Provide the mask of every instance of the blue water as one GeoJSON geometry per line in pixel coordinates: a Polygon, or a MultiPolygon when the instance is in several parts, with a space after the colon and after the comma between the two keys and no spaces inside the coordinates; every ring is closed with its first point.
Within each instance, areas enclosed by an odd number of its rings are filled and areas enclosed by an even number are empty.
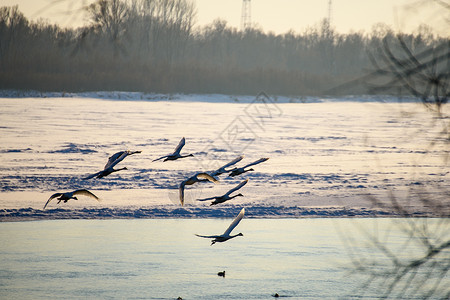
{"type": "MultiPolygon", "coordinates": [[[[206,235],[221,234],[228,226],[231,220],[227,219],[132,219],[128,220],[64,220],[0,223],[0,299],[175,299],[179,297],[186,299],[273,299],[272,295],[276,293],[288,299],[321,299],[378,298],[378,292],[360,288],[365,277],[352,275],[348,253],[350,236],[353,241],[361,240],[365,233],[358,229],[362,226],[375,227],[380,235],[387,233],[397,238],[390,239],[390,246],[395,247],[402,240],[391,225],[392,219],[244,219],[233,233],[243,232],[244,236],[210,246],[210,240],[196,237],[195,233],[206,235]],[[226,278],[217,276],[217,272],[226,270],[226,278]]],[[[364,256],[370,254],[373,249],[363,244],[356,249],[352,241],[352,250],[364,256]]]]}

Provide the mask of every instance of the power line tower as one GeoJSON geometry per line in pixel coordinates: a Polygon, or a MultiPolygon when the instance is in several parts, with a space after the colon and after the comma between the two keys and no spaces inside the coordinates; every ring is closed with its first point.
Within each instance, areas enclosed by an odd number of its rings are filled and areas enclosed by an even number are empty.
{"type": "Polygon", "coordinates": [[[242,8],[241,21],[241,30],[244,31],[249,28],[251,27],[251,4],[250,0],[243,0],[242,8]]]}
{"type": "Polygon", "coordinates": [[[329,0],[328,3],[328,15],[327,17],[328,25],[331,26],[332,18],[332,0],[329,0]]]}

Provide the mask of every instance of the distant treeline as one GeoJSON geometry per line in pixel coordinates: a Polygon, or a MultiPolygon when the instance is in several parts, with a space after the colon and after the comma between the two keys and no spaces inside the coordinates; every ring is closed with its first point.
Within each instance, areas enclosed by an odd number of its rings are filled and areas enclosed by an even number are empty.
{"type": "MultiPolygon", "coordinates": [[[[90,22],[89,26],[67,29],[41,21],[31,22],[19,11],[17,6],[0,8],[0,89],[30,89],[42,91],[59,91],[74,92],[98,90],[111,90],[174,93],[200,93],[255,94],[261,91],[279,95],[316,95],[333,93],[358,94],[366,92],[363,85],[348,85],[341,89],[330,89],[362,76],[373,69],[370,54],[383,45],[384,40],[395,39],[397,34],[381,23],[368,33],[337,34],[326,20],[302,33],[290,32],[283,34],[266,33],[256,28],[240,31],[227,25],[225,21],[217,20],[208,26],[195,27],[196,7],[189,0],[137,0],[131,1],[109,0],[99,0],[85,9],[90,22]]],[[[419,52],[449,40],[434,35],[424,26],[415,34],[402,34],[402,39],[410,49],[419,52]]]]}

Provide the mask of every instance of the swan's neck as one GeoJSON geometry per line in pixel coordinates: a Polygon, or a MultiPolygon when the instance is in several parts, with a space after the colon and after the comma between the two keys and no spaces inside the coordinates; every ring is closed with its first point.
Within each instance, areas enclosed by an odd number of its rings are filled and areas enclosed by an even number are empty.
{"type": "Polygon", "coordinates": [[[242,194],[236,194],[238,195],[231,196],[230,199],[232,199],[236,197],[243,196],[242,194]]]}

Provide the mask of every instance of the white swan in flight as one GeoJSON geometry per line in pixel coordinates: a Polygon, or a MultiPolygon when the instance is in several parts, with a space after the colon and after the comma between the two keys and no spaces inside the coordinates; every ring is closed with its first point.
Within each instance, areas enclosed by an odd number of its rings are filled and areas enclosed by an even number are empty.
{"type": "Polygon", "coordinates": [[[233,177],[242,174],[246,172],[253,171],[255,170],[251,168],[246,170],[245,169],[251,166],[267,161],[270,158],[262,158],[256,161],[246,165],[246,166],[239,168],[235,168],[230,172],[229,176],[233,177]]]}
{"type": "Polygon", "coordinates": [[[244,155],[241,155],[230,162],[221,167],[214,171],[209,173],[212,176],[218,176],[224,173],[227,173],[231,171],[232,170],[227,170],[225,169],[233,165],[234,165],[240,161],[244,158],[244,155]]]}
{"type": "Polygon", "coordinates": [[[47,208],[46,207],[52,199],[57,198],[58,202],[57,203],[58,205],[61,201],[65,201],[63,202],[66,203],[71,199],[78,200],[75,196],[76,195],[82,195],[94,198],[98,201],[100,201],[100,199],[95,195],[89,191],[85,189],[81,189],[70,192],[60,193],[56,193],[51,196],[50,197],[45,204],[43,209],[47,208]]]}
{"type": "Polygon", "coordinates": [[[184,190],[186,185],[192,185],[195,183],[199,182],[203,179],[205,179],[215,183],[219,183],[219,180],[206,173],[200,172],[202,173],[198,173],[182,182],[179,187],[179,192],[180,202],[183,207],[184,203],[184,190]]]}
{"type": "Polygon", "coordinates": [[[126,157],[137,153],[141,153],[143,151],[133,151],[127,150],[125,151],[121,151],[116,153],[110,157],[109,158],[107,163],[104,168],[106,169],[114,163],[114,165],[115,165],[121,161],[126,157]]]}
{"type": "Polygon", "coordinates": [[[205,198],[201,199],[196,199],[199,201],[204,201],[213,200],[215,201],[211,202],[211,205],[219,204],[232,199],[239,196],[243,196],[244,195],[240,193],[233,196],[230,196],[232,193],[238,190],[244,186],[248,182],[248,178],[240,183],[235,187],[231,189],[225,194],[221,196],[205,198]]]}
{"type": "Polygon", "coordinates": [[[109,158],[104,168],[105,169],[94,174],[92,174],[82,179],[85,180],[90,179],[95,177],[100,179],[111,174],[111,173],[123,170],[127,170],[127,168],[125,167],[118,169],[114,169],[114,166],[118,164],[120,162],[126,157],[133,154],[140,153],[143,151],[132,151],[129,150],[125,151],[121,151],[116,153],[110,157],[109,158]]]}
{"type": "Polygon", "coordinates": [[[160,160],[164,158],[166,158],[162,161],[175,160],[181,158],[190,157],[188,156],[193,156],[193,154],[183,155],[180,154],[181,149],[182,149],[185,144],[185,138],[183,137],[180,141],[178,145],[175,149],[173,153],[168,155],[163,156],[153,160],[153,162],[156,161],[160,160]]]}
{"type": "Polygon", "coordinates": [[[222,235],[218,235],[206,236],[196,234],[196,236],[204,238],[209,238],[213,239],[211,245],[211,246],[215,244],[217,242],[224,242],[235,237],[239,236],[243,236],[243,234],[241,233],[234,235],[230,235],[233,229],[237,226],[244,216],[245,212],[245,208],[243,208],[238,215],[233,221],[228,228],[222,235]]]}

